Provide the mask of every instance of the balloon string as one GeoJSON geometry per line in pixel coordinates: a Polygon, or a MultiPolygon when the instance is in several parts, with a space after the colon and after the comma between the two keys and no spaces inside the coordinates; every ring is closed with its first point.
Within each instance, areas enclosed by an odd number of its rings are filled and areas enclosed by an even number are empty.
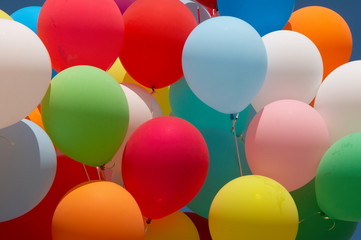
{"type": "Polygon", "coordinates": [[[83,164],[83,167],[85,171],[86,175],[88,179],[89,182],[90,180],[90,178],[87,170],[85,164],[83,164]]]}
{"type": "Polygon", "coordinates": [[[198,23],[199,25],[201,21],[200,16],[200,9],[198,5],[197,8],[197,13],[198,19],[198,23]]]}
{"type": "Polygon", "coordinates": [[[151,96],[151,104],[150,109],[152,117],[153,119],[154,115],[154,102],[153,104],[154,98],[154,94],[156,93],[154,85],[151,89],[152,89],[151,96]]]}
{"type": "Polygon", "coordinates": [[[148,218],[146,221],[145,233],[149,232],[148,231],[149,225],[151,223],[152,219],[148,218]]]}
{"type": "Polygon", "coordinates": [[[102,165],[97,167],[98,179],[102,181],[105,180],[106,180],[104,172],[105,168],[104,164],[102,165]]]}
{"type": "Polygon", "coordinates": [[[236,132],[236,121],[238,120],[239,114],[238,112],[237,114],[233,115],[231,115],[232,123],[232,130],[234,137],[235,144],[237,155],[238,162],[240,170],[240,176],[243,176],[243,170],[241,160],[239,149],[237,137],[236,132]]]}
{"type": "MultiPolygon", "coordinates": [[[[327,230],[330,231],[334,229],[336,225],[336,224],[335,220],[328,217],[328,215],[327,217],[325,213],[321,212],[317,212],[307,217],[307,218],[318,214],[319,215],[323,218],[321,219],[328,220],[332,220],[333,222],[332,226],[327,230]]],[[[303,219],[301,220],[298,222],[300,223],[304,222],[306,218],[303,219]]]]}
{"type": "Polygon", "coordinates": [[[0,138],[4,139],[9,145],[14,146],[15,144],[13,141],[4,136],[0,136],[0,138]]]}

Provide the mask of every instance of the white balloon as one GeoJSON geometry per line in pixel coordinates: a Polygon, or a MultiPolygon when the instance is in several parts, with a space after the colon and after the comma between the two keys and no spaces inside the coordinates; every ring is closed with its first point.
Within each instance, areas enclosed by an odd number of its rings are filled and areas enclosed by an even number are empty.
{"type": "Polygon", "coordinates": [[[359,60],[347,63],[339,67],[329,74],[321,85],[317,94],[314,107],[321,115],[325,120],[329,130],[331,142],[333,143],[345,136],[352,133],[361,131],[361,61],[359,60]]]}
{"type": "Polygon", "coordinates": [[[316,95],[319,87],[322,81],[323,73],[323,65],[321,56],[318,49],[312,41],[305,36],[296,32],[284,30],[280,30],[268,34],[262,37],[266,48],[268,60],[268,68],[265,81],[261,89],[256,97],[252,102],[252,106],[258,111],[268,104],[275,101],[285,99],[291,99],[301,101],[309,104],[316,95]]]}
{"type": "MultiPolygon", "coordinates": [[[[113,158],[111,162],[106,165],[106,168],[112,169],[111,173],[107,170],[107,179],[122,185],[121,170],[122,157],[127,140],[128,140],[133,132],[141,125],[145,122],[153,118],[152,112],[147,104],[135,91],[131,89],[131,87],[138,88],[135,84],[126,84],[122,83],[124,84],[120,84],[126,96],[128,104],[129,112],[129,123],[126,135],[122,144],[113,158]]],[[[146,90],[144,90],[149,94],[146,90]]]]}
{"type": "Polygon", "coordinates": [[[189,0],[181,0],[188,8],[192,13],[196,19],[198,24],[206,20],[211,18],[211,16],[207,9],[203,6],[197,2],[196,2],[189,0]]]}
{"type": "Polygon", "coordinates": [[[47,194],[53,182],[56,171],[56,155],[54,147],[49,137],[41,128],[31,121],[23,120],[9,127],[4,128],[0,130],[0,222],[11,220],[26,213],[35,207],[47,194]]]}
{"type": "Polygon", "coordinates": [[[40,103],[46,92],[50,82],[52,73],[51,62],[49,55],[44,45],[40,39],[32,30],[21,24],[15,21],[4,19],[0,19],[0,100],[0,110],[1,114],[0,123],[0,129],[9,126],[19,121],[28,115],[40,103]]]}

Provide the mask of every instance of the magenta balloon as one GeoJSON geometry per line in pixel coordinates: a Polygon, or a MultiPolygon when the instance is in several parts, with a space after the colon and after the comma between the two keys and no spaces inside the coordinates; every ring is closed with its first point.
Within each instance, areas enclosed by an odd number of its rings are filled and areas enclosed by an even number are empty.
{"type": "Polygon", "coordinates": [[[121,12],[123,14],[126,10],[132,3],[136,1],[137,0],[114,0],[121,12]]]}

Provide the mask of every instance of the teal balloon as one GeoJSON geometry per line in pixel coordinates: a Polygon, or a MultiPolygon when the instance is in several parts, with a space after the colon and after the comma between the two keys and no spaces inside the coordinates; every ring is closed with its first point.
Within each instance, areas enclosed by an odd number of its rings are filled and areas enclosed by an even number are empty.
{"type": "Polygon", "coordinates": [[[18,22],[21,23],[29,28],[34,32],[37,34],[37,25],[39,16],[41,9],[41,7],[39,6],[30,6],[28,7],[22,8],[14,12],[11,16],[13,20],[18,22]]]}
{"type": "Polygon", "coordinates": [[[346,240],[350,239],[355,231],[357,226],[357,222],[350,222],[331,219],[327,219],[323,214],[317,203],[315,189],[315,180],[313,180],[307,184],[303,187],[291,192],[292,197],[293,197],[298,209],[299,216],[300,222],[296,240],[319,240],[323,239],[328,240],[346,240]]]}
{"type": "MultiPolygon", "coordinates": [[[[216,129],[200,129],[201,133],[206,141],[209,150],[210,160],[210,165],[207,178],[202,188],[195,198],[187,205],[192,211],[208,219],[209,210],[212,202],[217,193],[225,184],[234,179],[241,176],[234,137],[232,133],[227,132],[216,129]]],[[[247,175],[252,174],[247,163],[244,151],[244,144],[237,138],[238,148],[240,153],[242,172],[243,175],[247,175]]]]}
{"type": "Polygon", "coordinates": [[[255,29],[243,20],[233,17],[221,17],[210,18],[198,25],[191,33],[187,39],[183,49],[182,60],[182,65],[185,79],[193,92],[199,99],[209,106],[220,112],[228,114],[238,113],[245,109],[257,95],[264,82],[267,70],[267,56],[265,47],[262,39],[255,29]]]}
{"type": "Polygon", "coordinates": [[[127,131],[129,120],[129,114],[128,103],[125,94],[120,86],[107,72],[92,66],[75,66],[66,69],[57,74],[51,82],[50,86],[42,102],[42,118],[46,131],[58,149],[68,156],[75,160],[90,166],[100,166],[110,161],[118,150],[124,139],[127,131]]]}
{"type": "MultiPolygon", "coordinates": [[[[183,78],[178,81],[170,86],[169,100],[172,110],[172,115],[187,120],[199,129],[208,128],[214,128],[223,130],[231,133],[232,128],[232,124],[231,115],[222,113],[210,107],[201,101],[192,91],[189,87],[185,79],[183,78]]],[[[246,129],[253,116],[257,113],[250,104],[246,109],[239,113],[239,116],[235,127],[237,136],[240,136],[246,129]]]]}
{"type": "Polygon", "coordinates": [[[261,36],[274,31],[283,29],[290,17],[293,11],[295,3],[295,0],[229,0],[218,0],[218,8],[221,16],[231,16],[239,18],[247,22],[253,26],[257,30],[261,36]]]}
{"type": "Polygon", "coordinates": [[[320,162],[316,176],[316,194],[318,203],[321,209],[329,216],[335,219],[347,221],[361,221],[361,137],[361,132],[357,132],[346,136],[340,139],[331,146],[326,152],[320,162]]]}

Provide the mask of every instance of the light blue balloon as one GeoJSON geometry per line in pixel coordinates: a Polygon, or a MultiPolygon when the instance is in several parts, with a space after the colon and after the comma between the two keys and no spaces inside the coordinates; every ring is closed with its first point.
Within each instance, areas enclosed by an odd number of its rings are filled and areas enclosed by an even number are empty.
{"type": "Polygon", "coordinates": [[[247,22],[253,26],[259,33],[262,36],[273,31],[279,30],[283,29],[290,17],[293,11],[295,3],[295,0],[218,0],[218,8],[221,16],[231,16],[239,18],[247,22]]]}
{"type": "MultiPolygon", "coordinates": [[[[199,129],[206,128],[214,128],[223,130],[228,132],[232,132],[232,124],[231,115],[222,113],[215,110],[204,103],[192,92],[184,78],[183,78],[178,81],[170,86],[169,99],[172,110],[172,115],[186,120],[191,123],[199,129]]],[[[235,127],[238,136],[240,136],[245,130],[251,120],[256,113],[252,106],[250,105],[240,113],[235,127]]]]}
{"type": "MultiPolygon", "coordinates": [[[[241,176],[234,137],[232,133],[227,132],[216,129],[202,129],[201,132],[208,146],[210,158],[210,164],[208,174],[205,182],[201,190],[191,202],[187,206],[194,212],[208,219],[209,210],[212,202],[217,193],[225,184],[234,179],[241,176]]],[[[242,170],[243,175],[249,175],[251,172],[248,166],[244,150],[244,144],[237,138],[238,147],[240,154],[242,170]]]]}
{"type": "Polygon", "coordinates": [[[209,106],[220,112],[228,114],[237,113],[245,109],[255,97],[259,91],[265,79],[267,68],[267,60],[266,49],[260,36],[254,28],[244,21],[240,19],[232,17],[217,17],[205,21],[196,27],[191,33],[186,41],[183,51],[182,64],[185,78],[191,89],[197,97],[209,106]]]}
{"type": "Polygon", "coordinates": [[[21,23],[29,28],[34,32],[37,34],[37,28],[38,20],[41,9],[41,7],[39,6],[31,6],[23,8],[22,8],[14,12],[11,16],[13,19],[14,20],[20,23],[21,23]]]}

